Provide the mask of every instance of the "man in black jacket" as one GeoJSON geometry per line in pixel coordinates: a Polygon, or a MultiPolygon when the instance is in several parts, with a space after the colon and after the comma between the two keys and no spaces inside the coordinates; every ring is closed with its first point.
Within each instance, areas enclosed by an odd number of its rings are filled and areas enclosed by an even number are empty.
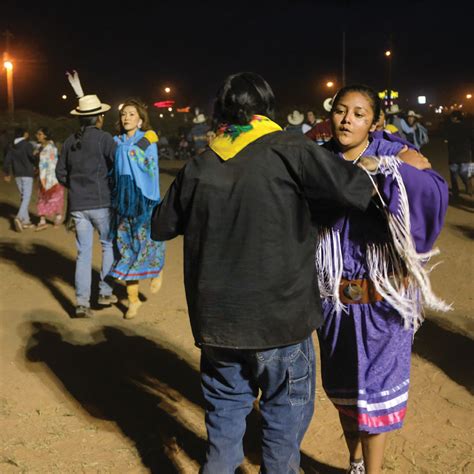
{"type": "Polygon", "coordinates": [[[372,193],[372,184],[365,172],[348,162],[343,162],[301,135],[283,133],[273,120],[274,94],[264,79],[254,73],[240,73],[227,78],[217,96],[214,115],[217,123],[224,124],[208,149],[188,162],[179,173],[153,216],[152,239],[165,241],[184,234],[184,276],[190,320],[196,343],[201,349],[201,381],[206,404],[206,421],[208,436],[207,459],[201,473],[233,473],[243,459],[242,440],[245,431],[246,419],[260,390],[260,410],[263,418],[262,473],[298,473],[300,458],[299,447],[313,414],[315,387],[315,364],[312,333],[321,323],[321,309],[314,262],[317,234],[310,209],[310,201],[314,211],[326,206],[352,206],[362,210],[368,206],[372,193]]]}
{"type": "Polygon", "coordinates": [[[24,229],[34,227],[30,220],[29,212],[28,210],[33,188],[34,168],[35,162],[33,145],[28,141],[29,133],[22,128],[16,128],[14,135],[14,142],[8,150],[5,157],[3,165],[3,170],[5,174],[5,181],[10,182],[12,173],[15,179],[21,198],[21,202],[19,210],[14,220],[14,224],[16,231],[20,232],[24,229]]]}
{"type": "Polygon", "coordinates": [[[106,305],[117,302],[117,298],[112,292],[112,287],[105,279],[113,262],[113,246],[109,237],[110,223],[111,192],[109,184],[109,176],[113,163],[116,145],[111,135],[101,130],[103,123],[104,113],[110,109],[109,104],[102,104],[96,95],[85,95],[79,99],[79,106],[71,111],[72,115],[78,116],[81,128],[64,142],[56,168],[56,176],[59,182],[68,189],[69,209],[75,225],[77,250],[75,278],[76,302],[76,317],[92,317],[90,306],[93,238],[94,228],[98,231],[102,248],[102,265],[99,286],[99,304],[106,305]]]}

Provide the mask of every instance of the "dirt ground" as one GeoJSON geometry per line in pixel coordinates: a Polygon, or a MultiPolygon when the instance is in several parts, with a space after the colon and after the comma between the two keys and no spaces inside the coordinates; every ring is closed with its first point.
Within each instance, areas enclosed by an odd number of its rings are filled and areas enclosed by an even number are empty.
{"type": "MultiPolygon", "coordinates": [[[[0,188],[1,349],[0,372],[0,473],[197,473],[204,456],[205,436],[202,399],[199,383],[199,351],[194,345],[189,325],[182,278],[182,238],[168,242],[162,291],[152,296],[146,281],[141,287],[142,300],[147,300],[136,319],[127,321],[122,318],[126,301],[125,289],[118,286],[119,304],[96,311],[93,319],[73,319],[75,243],[73,235],[63,228],[17,234],[10,225],[17,208],[19,198],[14,184],[1,181],[0,188]]],[[[455,307],[449,314],[430,314],[415,338],[409,403],[405,427],[391,435],[386,454],[385,473],[474,473],[473,446],[473,377],[474,345],[473,272],[474,200],[464,197],[450,205],[444,229],[437,243],[441,250],[440,265],[433,271],[432,280],[435,290],[455,307]]],[[[306,473],[342,473],[347,463],[347,454],[335,410],[327,399],[318,378],[316,410],[302,446],[302,466],[306,473]]],[[[246,459],[241,472],[258,473],[258,412],[249,415],[245,445],[246,459]]],[[[446,150],[442,143],[435,140],[424,151],[431,159],[435,168],[447,177],[446,150]]],[[[162,161],[161,190],[166,190],[182,162],[162,161]]],[[[96,240],[94,260],[94,282],[98,280],[99,244],[96,240]]],[[[30,208],[34,212],[35,198],[30,208]]]]}

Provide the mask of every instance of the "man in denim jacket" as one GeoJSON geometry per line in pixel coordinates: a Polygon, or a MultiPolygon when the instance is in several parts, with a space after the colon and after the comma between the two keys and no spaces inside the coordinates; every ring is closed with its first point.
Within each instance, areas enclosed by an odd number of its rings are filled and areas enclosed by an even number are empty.
{"type": "Polygon", "coordinates": [[[69,113],[79,118],[80,129],[65,140],[56,168],[56,176],[59,182],[68,189],[69,209],[75,225],[77,252],[75,279],[76,303],[76,317],[91,317],[93,313],[90,308],[93,239],[94,228],[98,231],[102,248],[102,265],[99,286],[99,304],[106,305],[117,302],[117,298],[112,292],[112,288],[105,279],[113,262],[113,246],[109,237],[110,223],[111,190],[109,184],[109,177],[114,158],[116,145],[111,135],[101,130],[104,119],[104,113],[110,109],[109,105],[101,103],[96,95],[85,95],[79,99],[79,106],[69,113]]]}

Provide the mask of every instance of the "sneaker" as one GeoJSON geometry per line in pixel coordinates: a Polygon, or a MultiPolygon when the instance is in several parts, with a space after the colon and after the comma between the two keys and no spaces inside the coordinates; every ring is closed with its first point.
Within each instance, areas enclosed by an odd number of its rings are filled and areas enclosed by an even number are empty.
{"type": "Polygon", "coordinates": [[[364,462],[365,461],[362,460],[358,461],[351,461],[349,467],[346,472],[348,474],[365,474],[365,467],[364,462]]]}
{"type": "Polygon", "coordinates": [[[23,226],[21,221],[17,216],[14,220],[14,226],[16,231],[18,232],[22,232],[23,230],[23,226]]]}
{"type": "Polygon", "coordinates": [[[22,222],[22,225],[23,229],[28,229],[35,228],[35,225],[33,223],[29,222],[28,223],[22,222]]]}
{"type": "Polygon", "coordinates": [[[89,318],[93,316],[93,312],[92,311],[90,308],[85,306],[79,305],[80,306],[76,306],[75,314],[76,318],[89,318]]]}
{"type": "Polygon", "coordinates": [[[110,295],[99,295],[98,302],[99,305],[109,306],[110,305],[118,302],[118,299],[116,295],[112,294],[110,295]]]}

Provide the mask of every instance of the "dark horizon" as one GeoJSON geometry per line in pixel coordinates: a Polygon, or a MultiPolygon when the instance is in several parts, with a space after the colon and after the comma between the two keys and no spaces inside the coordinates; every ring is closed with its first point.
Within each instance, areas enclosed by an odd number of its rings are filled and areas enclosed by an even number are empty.
{"type": "MultiPolygon", "coordinates": [[[[75,68],[79,73],[85,93],[96,93],[102,101],[116,106],[129,95],[139,97],[148,104],[168,98],[162,89],[169,84],[177,106],[198,107],[209,114],[214,95],[219,85],[228,74],[244,70],[254,71],[262,75],[274,89],[279,109],[287,109],[302,105],[322,110],[322,101],[341,86],[343,31],[346,39],[346,83],[365,83],[380,92],[388,85],[388,61],[384,54],[385,49],[392,49],[391,80],[392,88],[399,91],[401,106],[417,107],[416,96],[427,95],[427,104],[446,105],[461,101],[467,93],[474,90],[474,70],[471,60],[471,21],[455,1],[450,9],[436,10],[432,2],[413,2],[405,7],[402,2],[389,7],[374,1],[340,1],[331,6],[305,0],[261,2],[257,6],[240,2],[238,10],[226,11],[219,2],[205,2],[192,6],[166,2],[160,5],[137,8],[130,23],[124,23],[127,17],[125,9],[92,12],[81,2],[81,10],[88,14],[48,11],[38,3],[27,9],[11,6],[2,7],[0,34],[8,30],[12,33],[10,52],[15,61],[14,78],[15,107],[52,115],[66,115],[76,104],[75,96],[64,72],[75,68]],[[324,86],[329,79],[336,83],[332,92],[324,86]],[[67,101],[61,99],[61,94],[67,94],[67,101]]],[[[3,68],[0,77],[0,109],[6,110],[5,74],[3,68]]],[[[5,50],[5,37],[1,36],[1,51],[5,50]]]]}

